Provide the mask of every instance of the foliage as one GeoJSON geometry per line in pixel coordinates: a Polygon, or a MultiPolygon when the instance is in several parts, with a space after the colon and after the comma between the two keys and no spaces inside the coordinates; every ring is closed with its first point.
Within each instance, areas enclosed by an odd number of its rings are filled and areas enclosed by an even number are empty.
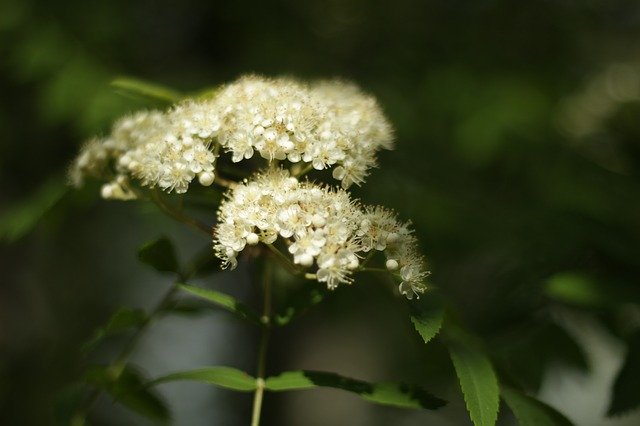
{"type": "MultiPolygon", "coordinates": [[[[197,270],[189,279],[176,280],[170,299],[144,310],[118,307],[161,298],[162,285],[133,291],[132,278],[140,278],[128,255],[133,241],[147,240],[160,227],[181,249],[186,237],[146,207],[87,205],[77,210],[59,178],[82,137],[106,127],[117,116],[142,107],[163,107],[172,98],[223,82],[249,69],[269,74],[340,75],[359,81],[377,95],[396,126],[399,150],[380,159],[383,166],[357,194],[365,200],[383,200],[413,219],[444,302],[432,309],[420,304],[433,301],[429,293],[403,311],[407,328],[416,328],[415,341],[427,343],[418,355],[397,349],[388,367],[445,397],[447,388],[432,385],[440,380],[450,385],[468,364],[495,373],[503,402],[499,417],[510,408],[521,424],[566,424],[535,396],[550,365],[589,371],[583,346],[556,321],[558,312],[579,313],[604,325],[628,349],[612,389],[611,415],[630,413],[637,405],[635,330],[637,326],[640,224],[637,102],[628,90],[619,95],[615,71],[635,63],[627,48],[639,36],[634,2],[539,2],[480,4],[462,9],[457,2],[379,2],[374,8],[357,1],[331,3],[253,2],[242,8],[232,3],[214,5],[198,1],[170,7],[162,3],[152,15],[141,5],[71,1],[46,4],[28,0],[0,3],[0,50],[4,58],[0,79],[3,97],[0,103],[0,253],[3,263],[0,340],[0,424],[47,424],[52,392],[77,378],[82,339],[91,362],[110,353],[119,342],[109,336],[131,337],[168,313],[207,312],[208,305],[236,312],[234,299],[253,311],[254,299],[244,300],[242,275],[232,299],[213,274],[220,266],[208,256],[179,268],[160,261],[168,273],[153,278],[160,281],[197,270]],[[465,336],[474,336],[472,345],[450,346],[441,312],[459,317],[465,336]],[[587,99],[577,110],[600,118],[576,117],[594,131],[583,137],[571,132],[564,105],[587,99]],[[129,77],[111,86],[112,77],[125,71],[179,87],[180,91],[129,77]],[[213,303],[177,288],[178,283],[216,292],[213,303]],[[452,352],[449,358],[440,356],[441,346],[452,352]]],[[[334,293],[292,285],[291,300],[277,299],[272,325],[289,325],[273,333],[299,344],[307,325],[325,324],[328,312],[353,321],[368,313],[363,304],[346,303],[362,291],[356,287],[334,293]]],[[[492,388],[490,405],[476,398],[471,418],[490,422],[495,405],[493,377],[482,384],[492,388]]],[[[210,213],[221,200],[192,195],[184,203],[196,214],[210,213]]],[[[374,281],[369,296],[380,318],[393,318],[393,307],[383,303],[374,281]]],[[[277,348],[273,367],[282,372],[299,353],[277,348]]],[[[114,411],[96,413],[96,423],[107,423],[114,411]]],[[[372,353],[388,352],[387,339],[381,338],[372,353]]],[[[468,400],[472,385],[458,395],[468,400]]],[[[254,348],[239,337],[243,349],[254,348]]]]}

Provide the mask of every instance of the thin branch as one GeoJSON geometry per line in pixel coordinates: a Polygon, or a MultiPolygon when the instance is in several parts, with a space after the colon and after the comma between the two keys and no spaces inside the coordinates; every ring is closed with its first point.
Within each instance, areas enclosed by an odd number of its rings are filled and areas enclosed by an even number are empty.
{"type": "Polygon", "coordinates": [[[158,191],[154,189],[150,191],[151,199],[160,209],[162,211],[166,214],[198,231],[203,232],[209,236],[211,236],[211,227],[198,220],[187,215],[180,211],[173,209],[172,207],[165,203],[158,191]]]}
{"type": "Polygon", "coordinates": [[[256,389],[254,395],[252,413],[251,426],[259,426],[261,413],[262,403],[265,385],[267,351],[271,328],[271,266],[269,262],[265,260],[265,266],[263,272],[263,281],[264,285],[263,292],[263,314],[260,320],[263,324],[259,349],[258,354],[258,361],[256,379],[256,389]]]}
{"type": "Polygon", "coordinates": [[[265,244],[274,256],[274,258],[292,274],[297,276],[303,272],[286,256],[274,246],[271,244],[266,244],[265,244]]]}

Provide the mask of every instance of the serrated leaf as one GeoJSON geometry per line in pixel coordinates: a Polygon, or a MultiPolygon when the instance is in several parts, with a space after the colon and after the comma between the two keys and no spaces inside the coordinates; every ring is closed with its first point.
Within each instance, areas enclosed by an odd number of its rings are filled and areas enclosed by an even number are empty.
{"type": "Polygon", "coordinates": [[[207,301],[232,313],[242,319],[257,324],[261,324],[260,317],[248,307],[231,296],[212,290],[183,284],[178,286],[179,288],[191,294],[207,301]]]}
{"type": "Polygon", "coordinates": [[[256,386],[256,379],[243,371],[229,367],[208,367],[198,369],[173,373],[158,378],[148,383],[148,386],[154,386],[163,383],[178,381],[193,381],[216,385],[221,387],[238,391],[247,392],[255,390],[256,386]]]}
{"type": "Polygon", "coordinates": [[[140,372],[130,366],[126,366],[119,375],[107,366],[97,366],[88,370],[85,376],[85,380],[103,389],[111,395],[115,400],[136,412],[150,419],[160,423],[167,423],[170,419],[170,412],[167,406],[160,396],[154,391],[144,385],[149,382],[140,372]]]}
{"type": "Polygon", "coordinates": [[[115,88],[120,92],[124,94],[145,98],[166,103],[173,103],[181,99],[183,95],[174,90],[157,84],[144,81],[143,80],[129,77],[121,77],[111,81],[111,86],[115,88]]]}
{"type": "Polygon", "coordinates": [[[87,353],[91,351],[106,337],[126,331],[127,329],[141,326],[148,320],[148,316],[143,310],[126,308],[122,308],[115,312],[110,318],[105,325],[97,329],[90,340],[83,344],[82,348],[82,352],[87,353]]]}
{"type": "Polygon", "coordinates": [[[444,310],[441,298],[433,294],[429,294],[410,305],[412,310],[411,320],[416,330],[421,336],[426,344],[437,335],[441,328],[443,322],[444,310]]]}
{"type": "Polygon", "coordinates": [[[275,324],[279,326],[283,326],[289,323],[296,318],[300,316],[311,308],[323,301],[326,295],[326,291],[324,287],[320,285],[315,285],[312,283],[304,283],[306,284],[286,300],[283,307],[275,314],[273,319],[275,324]]]}
{"type": "Polygon", "coordinates": [[[176,253],[172,243],[167,237],[161,237],[143,245],[138,251],[138,257],[140,261],[148,265],[161,272],[171,272],[180,274],[179,263],[178,264],[176,253]]]}
{"type": "Polygon", "coordinates": [[[562,414],[550,406],[534,398],[512,388],[503,386],[501,390],[501,396],[505,402],[513,412],[520,426],[572,426],[572,423],[562,414]]]}
{"type": "Polygon", "coordinates": [[[39,222],[60,200],[68,190],[64,183],[63,179],[57,177],[49,180],[43,184],[32,194],[23,200],[11,206],[6,210],[0,214],[0,241],[14,242],[21,238],[31,231],[39,222]]]}
{"type": "Polygon", "coordinates": [[[467,409],[475,426],[492,426],[496,424],[499,405],[499,388],[496,374],[489,359],[473,340],[470,336],[452,326],[448,326],[446,343],[457,375],[460,383],[467,409]]]}
{"type": "Polygon", "coordinates": [[[335,373],[312,371],[289,371],[276,376],[267,378],[265,382],[265,389],[272,391],[284,391],[308,389],[319,387],[329,387],[343,390],[357,394],[364,399],[374,403],[404,408],[413,408],[436,409],[446,405],[445,401],[414,385],[391,383],[370,383],[341,376],[335,373]]]}
{"type": "Polygon", "coordinates": [[[623,414],[640,406],[640,393],[637,385],[640,374],[640,331],[637,331],[627,339],[627,352],[622,366],[616,377],[613,387],[612,398],[607,414],[609,416],[613,416],[623,414]]]}

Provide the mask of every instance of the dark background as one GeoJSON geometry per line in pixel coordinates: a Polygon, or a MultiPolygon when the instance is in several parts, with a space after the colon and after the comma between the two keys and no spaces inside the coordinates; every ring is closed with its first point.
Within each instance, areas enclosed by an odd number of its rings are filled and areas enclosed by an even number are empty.
{"type": "MultiPolygon", "coordinates": [[[[131,75],[188,92],[213,86],[249,72],[305,78],[346,77],[376,95],[396,129],[397,149],[381,155],[381,166],[356,193],[363,200],[396,208],[404,219],[412,219],[433,272],[432,279],[464,323],[484,340],[499,371],[540,396],[579,424],[633,424],[634,418],[605,420],[612,382],[640,322],[640,56],[640,4],[636,1],[368,1],[360,0],[248,2],[166,1],[0,1],[0,425],[52,424],[54,402],[62,389],[77,379],[86,363],[79,351],[80,343],[119,306],[151,306],[171,281],[137,263],[135,247],[163,233],[175,240],[183,259],[211,242],[170,222],[144,204],[99,201],[96,186],[77,192],[63,192],[64,171],[85,138],[106,130],[116,116],[150,104],[116,93],[108,84],[117,75],[131,75]]],[[[368,380],[407,380],[422,383],[453,402],[435,415],[375,407],[338,391],[311,391],[298,395],[267,395],[265,424],[464,424],[468,421],[450,363],[438,340],[424,347],[388,290],[371,277],[363,277],[351,288],[340,289],[303,321],[276,334],[270,370],[301,368],[325,369],[368,380]]],[[[225,364],[253,371],[257,336],[221,313],[190,318],[173,318],[156,326],[133,358],[151,373],[210,364],[225,364]]],[[[246,424],[251,399],[191,383],[164,387],[178,424],[246,424]]],[[[248,265],[227,276],[215,275],[206,282],[251,301],[248,265]]],[[[103,398],[92,418],[95,424],[137,424],[145,421],[103,398]]],[[[117,340],[99,349],[96,360],[109,360],[118,346],[117,340]]],[[[507,407],[501,408],[501,422],[513,422],[507,407]]]]}

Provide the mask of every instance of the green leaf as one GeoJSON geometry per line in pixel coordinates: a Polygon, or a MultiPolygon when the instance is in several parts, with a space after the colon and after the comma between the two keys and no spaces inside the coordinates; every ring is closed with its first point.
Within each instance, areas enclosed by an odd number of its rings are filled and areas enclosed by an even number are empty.
{"type": "Polygon", "coordinates": [[[274,316],[273,320],[276,325],[283,326],[289,323],[296,318],[300,316],[314,306],[323,301],[327,293],[325,289],[322,285],[313,283],[306,283],[299,290],[295,292],[284,302],[284,306],[274,316]]]}
{"type": "Polygon", "coordinates": [[[256,386],[256,379],[244,372],[234,368],[228,367],[207,367],[198,369],[169,374],[158,378],[148,383],[148,386],[154,386],[163,383],[178,381],[193,381],[216,385],[221,387],[238,391],[247,392],[255,390],[256,386]]]}
{"type": "Polygon", "coordinates": [[[562,414],[548,405],[515,389],[503,386],[501,390],[502,397],[505,402],[513,412],[520,426],[572,426],[572,423],[562,414]]]}
{"type": "Polygon", "coordinates": [[[206,313],[211,311],[210,306],[199,303],[196,301],[185,301],[179,300],[170,302],[164,305],[159,312],[159,314],[164,315],[172,315],[195,316],[206,313]]]}
{"type": "Polygon", "coordinates": [[[467,408],[473,422],[477,426],[486,426],[495,425],[499,407],[499,389],[497,377],[489,358],[478,347],[471,336],[466,335],[463,331],[448,325],[446,343],[461,386],[467,408]]]}
{"type": "Polygon", "coordinates": [[[109,367],[103,366],[97,366],[89,370],[86,375],[86,381],[95,385],[103,389],[111,395],[114,399],[136,412],[150,419],[165,424],[170,420],[170,413],[168,408],[165,403],[157,393],[147,387],[148,380],[141,373],[130,366],[126,366],[125,368],[119,375],[109,367]]]}
{"type": "Polygon", "coordinates": [[[97,329],[90,340],[83,344],[82,348],[82,352],[87,353],[91,351],[105,338],[125,331],[130,328],[139,327],[143,325],[148,320],[148,316],[143,310],[126,308],[122,308],[115,312],[104,326],[97,329]]]}
{"type": "Polygon", "coordinates": [[[179,288],[191,294],[207,301],[232,313],[243,320],[258,324],[262,324],[259,316],[249,308],[231,296],[212,290],[183,284],[178,286],[179,288]]]}
{"type": "Polygon", "coordinates": [[[437,335],[441,328],[443,322],[444,310],[440,297],[432,294],[428,294],[411,305],[412,315],[411,320],[415,328],[421,336],[426,344],[437,335]]]}
{"type": "Polygon", "coordinates": [[[607,299],[607,295],[594,279],[590,276],[586,274],[578,272],[563,272],[554,275],[548,279],[545,285],[545,293],[551,298],[558,301],[576,306],[593,307],[601,306],[607,299]]]}
{"type": "Polygon", "coordinates": [[[637,331],[627,339],[627,353],[622,366],[616,377],[613,387],[613,396],[607,414],[609,416],[613,416],[623,414],[639,406],[640,404],[640,392],[638,392],[638,379],[640,376],[640,331],[637,331]]]}
{"type": "Polygon", "coordinates": [[[171,272],[180,274],[180,270],[175,251],[173,245],[169,239],[163,236],[153,241],[146,243],[139,249],[138,254],[139,260],[148,265],[161,272],[171,272]]]}
{"type": "Polygon", "coordinates": [[[22,201],[17,203],[10,207],[0,214],[0,241],[14,242],[21,238],[31,231],[39,222],[58,202],[66,193],[68,190],[62,178],[58,177],[49,180],[42,185],[32,194],[22,201]]]}
{"type": "Polygon", "coordinates": [[[121,77],[111,81],[111,86],[117,89],[117,91],[126,95],[145,98],[166,103],[173,103],[181,99],[183,95],[175,90],[159,85],[134,78],[128,77],[121,77]]]}
{"type": "Polygon", "coordinates": [[[187,264],[186,270],[189,278],[194,278],[203,277],[222,270],[221,265],[221,260],[216,256],[213,253],[210,245],[207,245],[205,249],[200,251],[194,259],[187,264]]]}
{"type": "Polygon", "coordinates": [[[358,394],[361,398],[374,403],[405,408],[413,408],[436,409],[445,405],[446,401],[434,396],[425,390],[415,385],[388,383],[382,383],[374,384],[354,379],[344,377],[334,373],[313,371],[289,371],[276,376],[267,378],[265,382],[265,389],[272,391],[284,391],[308,389],[319,387],[327,387],[339,389],[358,394]]]}

